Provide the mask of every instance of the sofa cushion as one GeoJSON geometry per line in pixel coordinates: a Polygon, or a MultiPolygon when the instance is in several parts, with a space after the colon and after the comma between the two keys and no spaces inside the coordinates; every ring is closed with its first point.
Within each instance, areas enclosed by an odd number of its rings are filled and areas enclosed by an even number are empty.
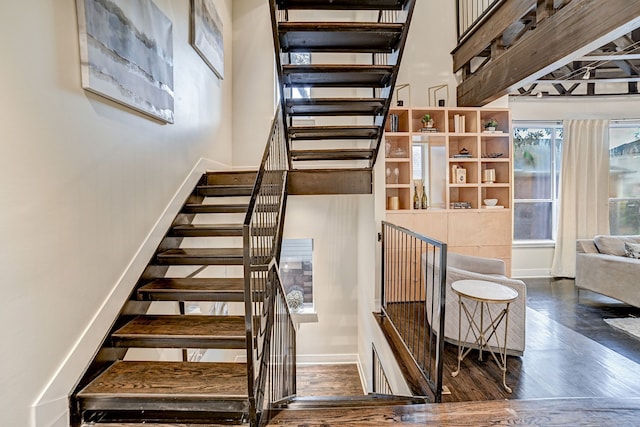
{"type": "Polygon", "coordinates": [[[625,252],[626,256],[631,258],[640,259],[640,243],[635,243],[625,242],[624,244],[625,252]]]}
{"type": "Polygon", "coordinates": [[[632,243],[640,243],[640,235],[619,236],[603,235],[594,236],[594,241],[599,253],[620,256],[626,256],[624,242],[632,243]]]}

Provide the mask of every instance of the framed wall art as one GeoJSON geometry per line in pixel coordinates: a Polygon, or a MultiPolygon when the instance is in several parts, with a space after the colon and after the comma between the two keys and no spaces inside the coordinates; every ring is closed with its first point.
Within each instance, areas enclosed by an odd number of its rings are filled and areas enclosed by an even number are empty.
{"type": "Polygon", "coordinates": [[[224,79],[223,25],[212,0],[191,0],[191,20],[190,41],[194,49],[197,51],[204,61],[220,79],[224,79]]]}
{"type": "Polygon", "coordinates": [[[82,87],[87,90],[122,104],[167,123],[174,123],[173,45],[172,22],[151,0],[77,0],[82,76],[82,87]]]}

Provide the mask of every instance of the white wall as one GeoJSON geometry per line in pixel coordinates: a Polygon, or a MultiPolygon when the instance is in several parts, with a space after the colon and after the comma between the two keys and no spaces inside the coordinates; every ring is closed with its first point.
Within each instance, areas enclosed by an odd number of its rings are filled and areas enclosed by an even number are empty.
{"type": "Polygon", "coordinates": [[[301,324],[297,334],[297,347],[298,359],[309,362],[354,361],[357,353],[357,325],[358,303],[357,299],[358,273],[358,213],[362,199],[372,196],[340,195],[338,196],[290,196],[287,201],[284,234],[284,239],[305,238],[313,238],[313,269],[314,307],[318,316],[318,322],[301,324]]]}
{"type": "MultiPolygon", "coordinates": [[[[4,426],[30,426],[30,407],[38,400],[117,283],[179,187],[200,158],[216,159],[222,167],[231,165],[231,86],[233,81],[231,48],[231,0],[215,0],[224,23],[226,57],[224,82],[217,79],[188,43],[189,1],[154,0],[173,23],[175,92],[175,125],[165,125],[82,90],[75,0],[25,0],[18,2],[4,2],[0,16],[0,37],[3,41],[2,65],[3,101],[0,105],[1,170],[0,197],[2,204],[0,230],[3,241],[0,263],[3,308],[0,312],[3,347],[0,357],[0,424],[4,426]]],[[[52,414],[42,425],[67,425],[59,414],[52,414]]],[[[46,397],[66,407],[65,397],[61,391],[46,397]]],[[[79,376],[85,366],[74,366],[79,376]]],[[[95,349],[81,349],[90,355],[95,349]]]]}
{"type": "Polygon", "coordinates": [[[264,148],[256,149],[256,147],[264,147],[278,101],[276,97],[276,82],[274,49],[269,8],[269,2],[264,0],[235,0],[233,4],[233,73],[234,77],[233,90],[233,163],[238,167],[255,167],[260,164],[264,148]]]}

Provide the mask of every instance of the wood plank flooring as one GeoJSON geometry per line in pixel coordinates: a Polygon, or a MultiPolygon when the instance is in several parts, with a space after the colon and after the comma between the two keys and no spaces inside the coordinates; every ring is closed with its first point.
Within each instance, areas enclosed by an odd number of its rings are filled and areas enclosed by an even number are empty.
{"type": "Polygon", "coordinates": [[[297,386],[297,396],[301,397],[308,396],[361,396],[365,394],[363,390],[357,364],[312,365],[301,364],[296,366],[297,386]]]}

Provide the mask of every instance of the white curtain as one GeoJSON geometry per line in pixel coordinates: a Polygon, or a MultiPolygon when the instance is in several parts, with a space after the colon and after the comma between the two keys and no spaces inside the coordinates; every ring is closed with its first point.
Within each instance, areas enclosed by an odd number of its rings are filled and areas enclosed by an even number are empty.
{"type": "Polygon", "coordinates": [[[608,206],[609,186],[609,120],[566,120],[563,124],[564,129],[559,201],[559,218],[557,238],[551,273],[557,277],[575,277],[576,239],[593,237],[598,234],[608,234],[609,230],[608,206]]]}

